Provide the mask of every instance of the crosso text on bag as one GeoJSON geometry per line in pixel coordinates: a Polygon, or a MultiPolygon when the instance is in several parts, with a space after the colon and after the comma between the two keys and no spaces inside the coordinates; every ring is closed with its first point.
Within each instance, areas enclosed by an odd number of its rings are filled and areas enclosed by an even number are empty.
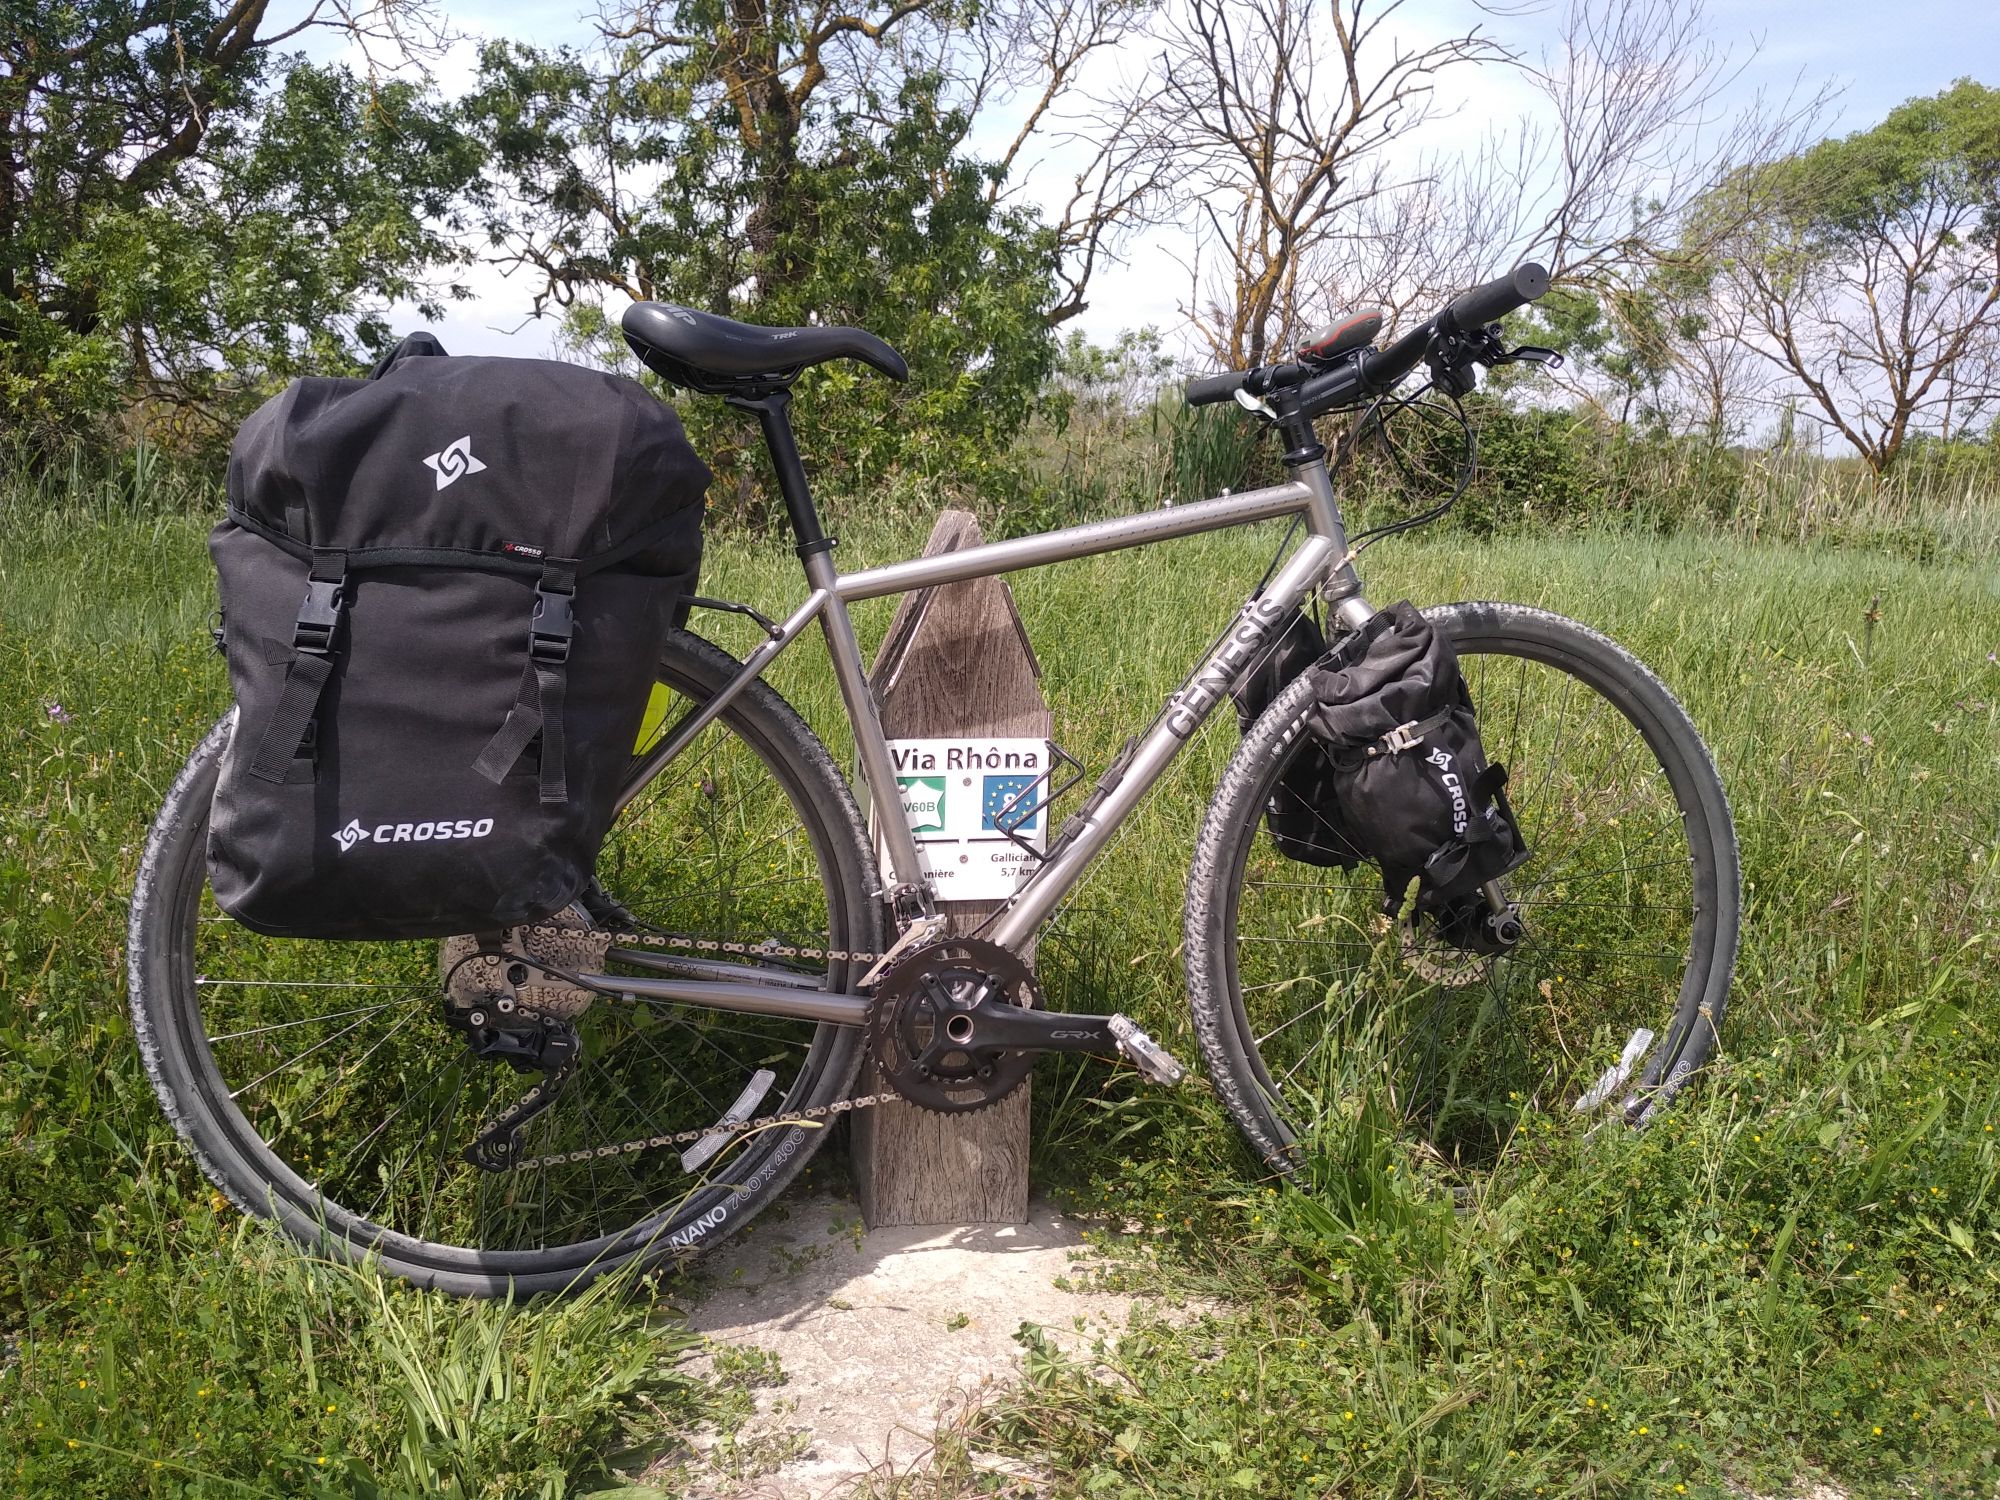
{"type": "Polygon", "coordinates": [[[631,379],[554,361],[445,356],[432,338],[416,335],[365,379],[299,379],[245,422],[231,452],[228,514],[210,536],[224,616],[220,636],[238,706],[212,809],[208,861],[215,898],[225,912],[257,931],[288,937],[389,939],[492,931],[556,914],[586,889],[646,706],[664,636],[699,567],[703,500],[710,477],[672,410],[631,379]]]}

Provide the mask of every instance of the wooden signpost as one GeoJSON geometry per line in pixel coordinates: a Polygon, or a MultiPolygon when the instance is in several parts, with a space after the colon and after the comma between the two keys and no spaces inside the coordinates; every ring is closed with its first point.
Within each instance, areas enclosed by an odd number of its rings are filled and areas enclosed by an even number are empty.
{"type": "MultiPolygon", "coordinates": [[[[1044,771],[1052,717],[1040,689],[1040,672],[1006,583],[998,578],[981,578],[905,595],[874,664],[873,679],[887,736],[893,741],[986,738],[1039,740],[1044,771]]],[[[897,1100],[853,1115],[853,1165],[863,1214],[868,1226],[1026,1222],[1028,1197],[1027,1160],[1030,1082],[992,1108],[968,1115],[942,1115],[897,1100]]],[[[982,539],[976,519],[967,511],[946,510],[937,520],[925,556],[976,546],[982,539]]],[[[940,803],[956,798],[955,809],[977,808],[982,779],[961,767],[935,768],[940,803]]],[[[996,900],[940,900],[951,933],[969,933],[1001,904],[996,900]]],[[[964,846],[965,852],[948,855],[954,868],[971,868],[973,862],[1021,858],[1003,839],[964,846]]],[[[886,1088],[879,1078],[862,1078],[861,1093],[886,1088]]],[[[878,815],[903,815],[894,808],[876,810],[878,815]]]]}

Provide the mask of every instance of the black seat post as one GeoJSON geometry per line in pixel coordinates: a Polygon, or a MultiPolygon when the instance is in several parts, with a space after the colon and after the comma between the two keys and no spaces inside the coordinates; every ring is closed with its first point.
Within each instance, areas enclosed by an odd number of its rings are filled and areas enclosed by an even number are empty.
{"type": "Polygon", "coordinates": [[[757,414],[796,539],[798,554],[803,558],[833,549],[837,542],[823,533],[789,417],[790,391],[781,389],[756,397],[726,396],[729,405],[757,414]]]}

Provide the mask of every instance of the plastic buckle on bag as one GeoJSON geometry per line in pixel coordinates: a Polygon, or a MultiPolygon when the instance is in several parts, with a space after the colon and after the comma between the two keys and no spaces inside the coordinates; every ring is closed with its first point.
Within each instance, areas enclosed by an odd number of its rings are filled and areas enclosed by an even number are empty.
{"type": "Polygon", "coordinates": [[[1398,726],[1383,736],[1379,742],[1381,754],[1395,754],[1415,748],[1423,742],[1424,734],[1411,732],[1418,729],[1419,721],[1413,720],[1398,726]]]}
{"type": "Polygon", "coordinates": [[[531,625],[530,656],[537,664],[558,665],[565,663],[569,654],[573,630],[572,591],[562,592],[539,586],[531,625]]]}
{"type": "Polygon", "coordinates": [[[342,604],[340,580],[309,579],[307,597],[301,606],[295,625],[294,650],[319,655],[330,654],[342,604]]]}

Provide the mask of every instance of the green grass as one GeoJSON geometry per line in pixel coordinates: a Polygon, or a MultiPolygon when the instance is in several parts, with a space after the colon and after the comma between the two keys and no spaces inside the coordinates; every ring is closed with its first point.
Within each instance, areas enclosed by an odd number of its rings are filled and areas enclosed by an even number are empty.
{"type": "MultiPolygon", "coordinates": [[[[1007,1447],[1048,1465],[1062,1494],[1721,1494],[1729,1477],[1773,1487],[1822,1471],[1863,1492],[1994,1493],[2000,1383],[2000,1037],[2000,576],[1991,565],[1926,566],[1857,548],[1809,549],[1708,537],[1434,537],[1369,553],[1363,571],[1374,599],[1516,598],[1577,616],[1621,638],[1673,685],[1714,747],[1737,810],[1751,908],[1724,1059],[1661,1129],[1584,1137],[1563,1117],[1532,1117],[1463,1215],[1432,1191],[1379,1115],[1357,1106],[1309,1191],[1274,1192],[1203,1090],[1162,1097],[1089,1065],[1045,1063],[1036,1089],[1037,1178],[1105,1219],[1122,1277],[1215,1301],[1189,1326],[1151,1325],[1084,1365],[1028,1338],[1029,1385],[957,1441],[1007,1447]]],[[[304,1261],[220,1207],[179,1149],[143,1080],[122,1007],[123,904],[147,815],[227,691],[206,633],[212,602],[198,519],[108,489],[86,503],[11,498],[0,518],[0,1303],[0,1475],[24,1494],[435,1493],[558,1494],[611,1476],[611,1457],[641,1436],[660,1443],[729,1399],[672,1373],[684,1336],[644,1289],[568,1304],[473,1309],[304,1261]]],[[[1053,567],[1014,580],[1065,746],[1097,771],[1155,709],[1262,570],[1275,529],[1053,567]]],[[[1183,878],[1195,827],[1235,733],[1222,724],[1200,739],[1066,912],[1042,962],[1058,1003],[1127,1010],[1184,1057],[1193,1053],[1176,953],[1183,878]]],[[[715,540],[703,587],[772,609],[797,599],[796,564],[781,543],[715,540]]],[[[780,662],[776,682],[837,745],[837,709],[815,643],[780,662]]],[[[913,551],[922,525],[848,527],[847,566],[913,551]]],[[[880,603],[860,619],[871,648],[889,617],[880,603]]],[[[956,1488],[949,1444],[929,1485],[956,1488]]],[[[713,630],[741,651],[740,621],[713,630]]]]}

